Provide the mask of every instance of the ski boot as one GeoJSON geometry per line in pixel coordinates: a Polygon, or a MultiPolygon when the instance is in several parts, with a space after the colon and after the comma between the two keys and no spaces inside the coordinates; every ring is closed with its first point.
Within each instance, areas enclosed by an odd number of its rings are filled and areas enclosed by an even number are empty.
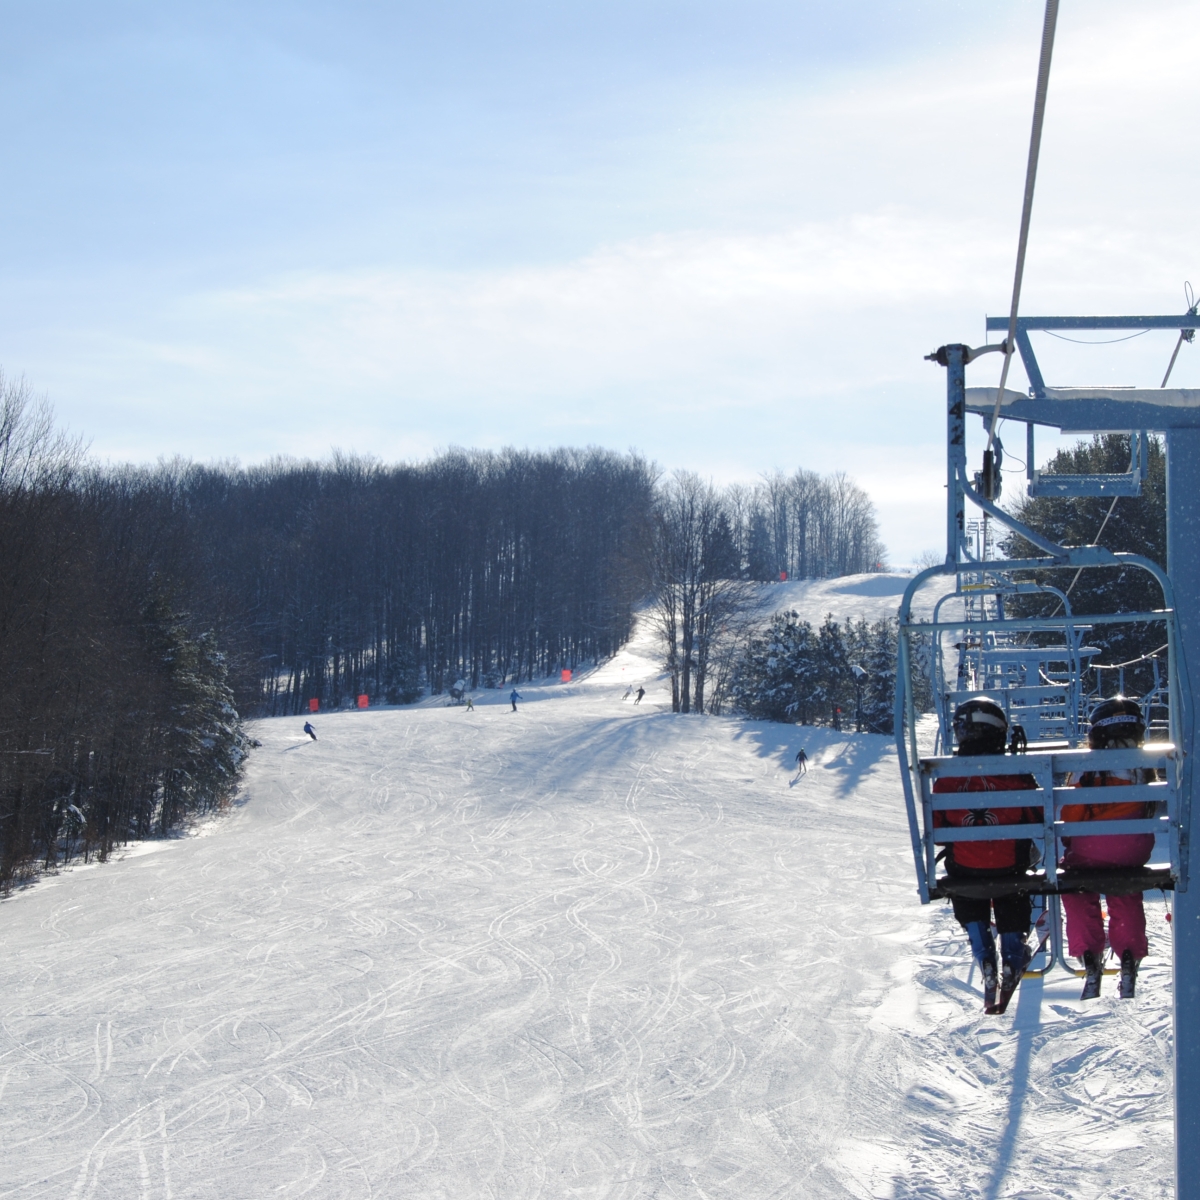
{"type": "Polygon", "coordinates": [[[967,925],[966,929],[975,959],[980,966],[983,983],[985,1011],[991,1011],[996,1002],[998,983],[998,968],[995,943],[990,925],[983,922],[972,922],[967,925]]]}
{"type": "Polygon", "coordinates": [[[1016,933],[1006,933],[1001,935],[1001,954],[1003,965],[998,998],[988,1011],[995,1014],[1004,1013],[1012,996],[1022,980],[1025,970],[1034,955],[1026,940],[1026,936],[1016,933]]]}
{"type": "Polygon", "coordinates": [[[1139,960],[1134,958],[1131,951],[1127,949],[1121,955],[1121,970],[1119,988],[1119,997],[1123,999],[1133,998],[1135,994],[1136,984],[1139,965],[1139,960]]]}
{"type": "Polygon", "coordinates": [[[1084,984],[1080,999],[1083,1001],[1098,998],[1101,992],[1101,984],[1103,976],[1103,957],[1089,950],[1084,952],[1082,960],[1086,972],[1084,984]]]}
{"type": "Polygon", "coordinates": [[[991,1013],[995,1010],[997,1002],[998,984],[997,964],[994,955],[990,960],[986,960],[980,964],[984,991],[984,1007],[985,1013],[991,1013]]]}

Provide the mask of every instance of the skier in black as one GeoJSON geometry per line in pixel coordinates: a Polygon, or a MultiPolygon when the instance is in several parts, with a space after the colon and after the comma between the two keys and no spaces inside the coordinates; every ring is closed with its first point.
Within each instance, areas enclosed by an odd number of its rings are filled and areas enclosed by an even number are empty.
{"type": "Polygon", "coordinates": [[[802,748],[797,753],[795,759],[797,767],[797,771],[798,777],[807,773],[807,764],[808,758],[805,750],[802,748]]]}
{"type": "Polygon", "coordinates": [[[645,690],[643,687],[639,686],[634,702],[635,705],[639,704],[645,694],[645,690]]]}
{"type": "Polygon", "coordinates": [[[512,711],[517,713],[517,700],[523,699],[514,687],[510,695],[510,699],[512,704],[512,711]]]}
{"type": "Polygon", "coordinates": [[[304,725],[304,731],[313,741],[317,741],[317,735],[311,723],[306,721],[304,725]]]}

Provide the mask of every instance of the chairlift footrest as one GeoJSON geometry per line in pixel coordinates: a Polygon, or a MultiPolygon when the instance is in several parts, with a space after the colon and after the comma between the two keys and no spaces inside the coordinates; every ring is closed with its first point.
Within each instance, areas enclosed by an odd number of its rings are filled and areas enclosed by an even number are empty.
{"type": "Polygon", "coordinates": [[[1059,872],[1056,884],[1051,884],[1043,873],[988,877],[942,876],[930,891],[931,899],[958,897],[977,899],[989,899],[1008,894],[1044,894],[1101,893],[1107,895],[1122,895],[1154,890],[1174,890],[1175,883],[1169,868],[1139,867],[1102,870],[1068,870],[1059,872]]]}

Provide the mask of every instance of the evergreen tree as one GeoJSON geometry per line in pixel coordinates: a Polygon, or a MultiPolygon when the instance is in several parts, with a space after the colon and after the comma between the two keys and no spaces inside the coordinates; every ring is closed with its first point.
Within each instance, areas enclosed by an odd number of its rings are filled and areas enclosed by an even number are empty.
{"type": "Polygon", "coordinates": [[[817,634],[816,655],[816,673],[817,685],[813,698],[818,709],[826,712],[829,723],[836,729],[843,728],[848,714],[853,712],[856,693],[847,645],[838,622],[829,613],[817,634]]]}
{"type": "Polygon", "coordinates": [[[393,657],[387,662],[383,679],[383,692],[388,704],[410,704],[419,699],[422,693],[419,668],[415,656],[403,653],[393,657]]]}
{"type": "Polygon", "coordinates": [[[884,618],[871,626],[869,644],[863,665],[867,673],[864,683],[863,707],[865,726],[871,732],[890,734],[894,733],[894,703],[898,642],[896,618],[884,618]]]}
{"type": "MultiPolygon", "coordinates": [[[[1014,514],[1026,525],[1061,545],[1101,545],[1111,550],[1135,553],[1166,566],[1166,486],[1165,457],[1161,441],[1151,437],[1148,448],[1148,472],[1139,497],[1105,498],[1029,497],[1015,507],[1014,514]]],[[[1139,567],[1084,569],[1072,586],[1074,572],[1042,572],[1038,580],[1065,590],[1070,587],[1069,602],[1073,611],[1084,614],[1161,609],[1163,602],[1162,592],[1151,576],[1139,567]]],[[[1120,473],[1129,469],[1131,440],[1127,434],[1098,434],[1071,447],[1059,450],[1042,471],[1055,474],[1120,473]]],[[[1153,651],[1166,640],[1162,625],[1096,626],[1087,639],[1102,648],[1098,663],[1126,662],[1153,651]]],[[[1057,598],[1016,597],[1008,609],[1015,615],[1038,615],[1061,611],[1057,598]]],[[[1127,671],[1126,688],[1140,693],[1152,685],[1152,669],[1147,665],[1127,671]]],[[[1041,553],[1014,533],[1003,546],[1006,553],[1014,557],[1037,556],[1041,553]]]]}
{"type": "Polygon", "coordinates": [[[801,621],[795,611],[775,614],[767,631],[751,639],[741,663],[736,670],[730,691],[736,707],[746,715],[759,719],[808,723],[815,714],[813,695],[817,687],[816,666],[816,641],[810,623],[801,621]]]}
{"type": "Polygon", "coordinates": [[[764,509],[756,506],[750,512],[747,537],[747,560],[746,573],[751,580],[772,580],[778,578],[778,566],[764,509]]]}
{"type": "Polygon", "coordinates": [[[144,622],[164,672],[158,709],[161,765],[159,775],[160,802],[157,823],[160,833],[168,832],[188,815],[215,809],[228,799],[236,784],[248,746],[228,683],[226,661],[210,631],[193,636],[181,615],[173,612],[164,597],[155,596],[148,606],[144,622]]]}
{"type": "Polygon", "coordinates": [[[863,620],[843,627],[829,616],[816,632],[794,612],[777,613],[766,630],[751,639],[734,673],[730,694],[737,709],[745,715],[760,719],[853,728],[859,685],[861,689],[864,731],[892,734],[898,627],[896,618],[884,618],[872,625],[863,620]],[[853,667],[860,666],[866,674],[857,685],[853,667]]]}

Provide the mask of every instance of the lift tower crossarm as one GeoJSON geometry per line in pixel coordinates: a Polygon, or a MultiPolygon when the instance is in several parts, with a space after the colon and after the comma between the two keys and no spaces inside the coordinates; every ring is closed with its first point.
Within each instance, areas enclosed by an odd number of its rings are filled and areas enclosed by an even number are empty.
{"type": "MultiPolygon", "coordinates": [[[[1018,317],[1016,324],[1015,342],[1028,378],[1033,396],[1041,398],[1047,390],[1028,335],[1029,331],[1110,331],[1133,330],[1139,331],[1157,329],[1179,331],[1200,329],[1200,317],[1195,313],[1186,313],[1181,316],[1100,316],[1018,317]]],[[[989,317],[986,321],[987,332],[1007,331],[1009,318],[989,317]]],[[[993,405],[996,389],[992,389],[993,405]]],[[[1139,427],[1124,425],[1123,429],[1139,427]]]]}
{"type": "MultiPolygon", "coordinates": [[[[1045,388],[1041,396],[1031,397],[1007,388],[1001,401],[1001,418],[1057,428],[1064,433],[1121,432],[1144,430],[1163,432],[1173,429],[1200,428],[1200,389],[1165,389],[1115,388],[1099,386],[1088,388],[1045,388]]],[[[989,417],[995,406],[996,388],[972,387],[964,391],[965,412],[989,417]]]]}

